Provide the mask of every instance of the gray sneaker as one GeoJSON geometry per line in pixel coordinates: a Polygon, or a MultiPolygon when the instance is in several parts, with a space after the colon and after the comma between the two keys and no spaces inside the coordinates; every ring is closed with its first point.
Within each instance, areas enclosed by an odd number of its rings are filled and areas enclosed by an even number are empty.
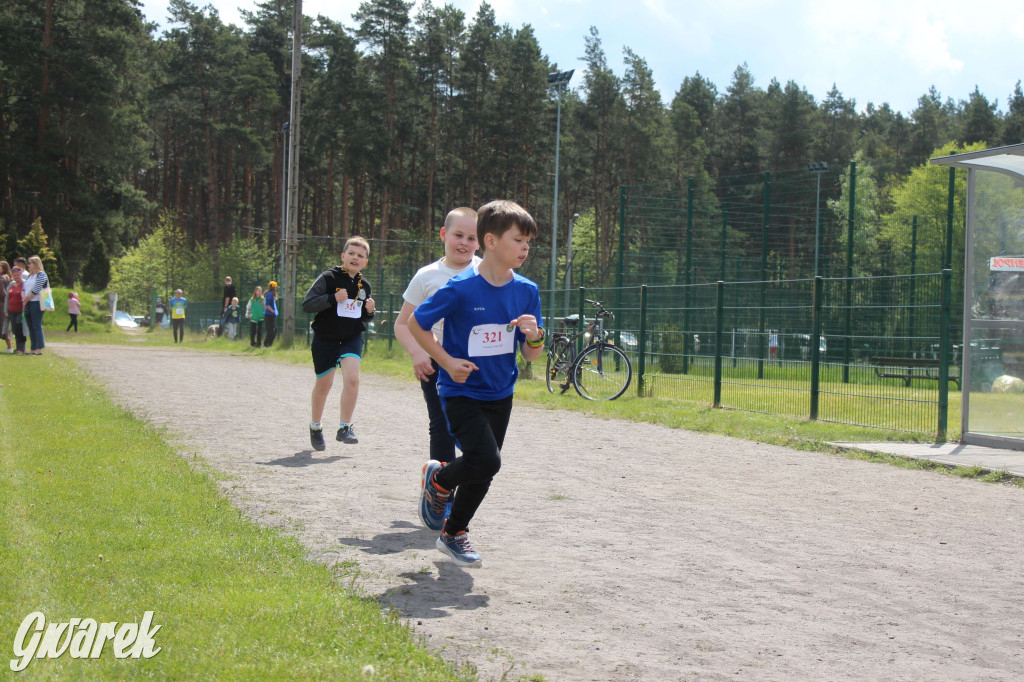
{"type": "Polygon", "coordinates": [[[314,429],[310,426],[310,442],[314,450],[319,451],[323,451],[326,449],[326,445],[322,429],[314,429]]]}
{"type": "Polygon", "coordinates": [[[356,444],[359,442],[354,432],[353,425],[349,425],[338,429],[336,440],[347,444],[356,444]]]}

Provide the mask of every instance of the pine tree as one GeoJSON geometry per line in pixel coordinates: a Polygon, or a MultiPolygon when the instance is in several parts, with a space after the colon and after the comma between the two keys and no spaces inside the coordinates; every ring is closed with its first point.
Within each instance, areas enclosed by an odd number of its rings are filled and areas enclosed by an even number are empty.
{"type": "Polygon", "coordinates": [[[30,231],[25,237],[18,241],[17,248],[18,253],[23,255],[26,259],[31,256],[38,255],[42,261],[44,270],[48,276],[51,286],[59,286],[62,282],[62,274],[59,270],[57,259],[55,254],[48,244],[48,239],[44,231],[41,218],[37,218],[32,224],[30,231]]]}
{"type": "Polygon", "coordinates": [[[93,238],[90,248],[88,259],[83,267],[80,277],[82,284],[96,291],[105,290],[110,280],[110,263],[102,239],[97,235],[93,238]]]}

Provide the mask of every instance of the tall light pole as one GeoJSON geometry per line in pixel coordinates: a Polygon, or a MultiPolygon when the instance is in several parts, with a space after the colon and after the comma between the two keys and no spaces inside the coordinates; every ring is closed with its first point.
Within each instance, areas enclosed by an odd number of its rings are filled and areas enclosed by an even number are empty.
{"type": "Polygon", "coordinates": [[[814,267],[814,275],[816,278],[819,274],[820,223],[820,195],[821,177],[823,173],[827,172],[829,165],[825,162],[815,162],[809,164],[808,170],[816,175],[817,182],[815,212],[815,244],[814,267]]]}
{"type": "Polygon", "coordinates": [[[553,229],[549,288],[554,291],[556,284],[556,269],[558,218],[558,196],[560,129],[560,108],[562,91],[572,78],[574,70],[562,72],[550,73],[547,81],[549,86],[554,86],[556,90],[557,106],[556,131],[556,146],[552,230],[553,229]]]}

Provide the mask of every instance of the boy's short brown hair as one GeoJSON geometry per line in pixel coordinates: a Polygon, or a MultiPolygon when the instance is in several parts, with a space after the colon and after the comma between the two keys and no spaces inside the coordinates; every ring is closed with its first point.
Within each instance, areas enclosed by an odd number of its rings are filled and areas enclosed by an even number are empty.
{"type": "Polygon", "coordinates": [[[459,207],[452,209],[447,215],[444,224],[445,229],[450,228],[458,219],[468,219],[477,220],[478,216],[477,211],[469,207],[459,207]]]}
{"type": "Polygon", "coordinates": [[[533,238],[539,234],[536,222],[528,212],[514,201],[508,200],[496,200],[488,203],[478,209],[478,238],[482,244],[485,235],[490,233],[499,238],[514,225],[518,227],[521,233],[526,237],[533,238]]]}
{"type": "Polygon", "coordinates": [[[355,245],[360,246],[365,249],[368,258],[369,257],[370,251],[370,244],[363,236],[352,236],[345,241],[341,253],[344,254],[350,245],[355,245]]]}

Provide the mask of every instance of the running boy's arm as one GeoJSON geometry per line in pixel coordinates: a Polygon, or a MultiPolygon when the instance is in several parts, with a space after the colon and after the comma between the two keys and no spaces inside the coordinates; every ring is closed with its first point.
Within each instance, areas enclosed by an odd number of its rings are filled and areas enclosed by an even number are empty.
{"type": "Polygon", "coordinates": [[[312,314],[320,312],[329,308],[337,303],[335,296],[330,294],[327,290],[327,284],[325,279],[321,273],[306,293],[302,302],[301,307],[304,312],[312,314]]]}
{"type": "Polygon", "coordinates": [[[430,329],[424,330],[419,324],[414,315],[409,315],[408,320],[408,329],[414,339],[441,367],[445,369],[456,383],[464,383],[472,371],[479,369],[475,364],[470,361],[453,357],[447,353],[437,341],[430,329]]]}
{"type": "Polygon", "coordinates": [[[423,381],[434,372],[430,357],[414,338],[410,330],[409,322],[415,307],[406,300],[394,324],[394,330],[395,336],[406,351],[413,359],[414,373],[417,379],[423,381]]]}

